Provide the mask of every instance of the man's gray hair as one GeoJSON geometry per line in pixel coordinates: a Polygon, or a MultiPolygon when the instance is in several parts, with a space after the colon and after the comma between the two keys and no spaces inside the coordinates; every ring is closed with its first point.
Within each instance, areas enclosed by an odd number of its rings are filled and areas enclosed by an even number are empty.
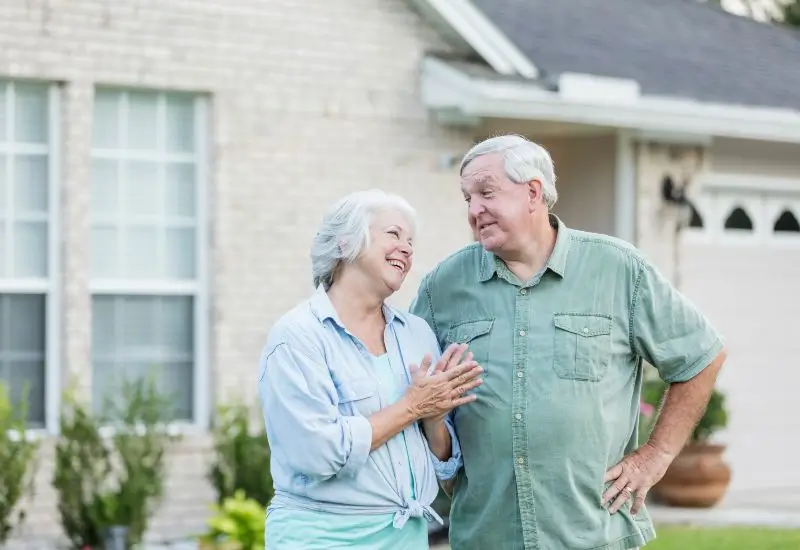
{"type": "Polygon", "coordinates": [[[326,291],[333,283],[334,277],[341,263],[354,261],[370,245],[370,226],[379,213],[389,211],[399,211],[408,219],[414,233],[416,228],[416,212],[403,197],[375,189],[351,193],[338,201],[324,214],[322,222],[313,239],[311,250],[312,275],[315,288],[322,284],[326,291]]]}
{"type": "Polygon", "coordinates": [[[513,182],[520,184],[528,183],[533,180],[539,180],[542,184],[543,199],[548,209],[554,206],[558,199],[554,166],[551,156],[545,148],[519,135],[503,135],[487,139],[473,146],[464,156],[461,162],[460,169],[461,176],[468,164],[478,157],[488,154],[501,153],[504,160],[504,166],[507,177],[513,182]]]}

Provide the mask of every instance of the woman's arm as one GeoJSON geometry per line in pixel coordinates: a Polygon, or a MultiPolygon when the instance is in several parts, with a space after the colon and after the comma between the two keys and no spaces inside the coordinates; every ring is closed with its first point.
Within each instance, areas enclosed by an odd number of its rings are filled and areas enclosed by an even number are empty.
{"type": "Polygon", "coordinates": [[[428,417],[440,417],[461,401],[453,396],[462,394],[480,371],[474,362],[467,362],[449,370],[427,375],[428,361],[413,378],[413,382],[400,400],[366,418],[362,416],[343,416],[338,409],[338,395],[326,365],[288,343],[284,342],[273,347],[262,361],[259,389],[264,417],[271,446],[289,466],[313,479],[327,479],[336,475],[354,476],[366,462],[370,451],[380,446],[414,422],[428,417]]]}

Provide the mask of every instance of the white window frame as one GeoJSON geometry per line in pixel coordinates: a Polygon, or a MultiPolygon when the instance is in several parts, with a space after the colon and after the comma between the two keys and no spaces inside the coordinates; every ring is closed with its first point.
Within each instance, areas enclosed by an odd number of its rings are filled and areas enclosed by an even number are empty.
{"type": "MultiPolygon", "coordinates": [[[[60,187],[61,175],[60,147],[61,143],[61,92],[58,84],[43,82],[35,82],[48,86],[48,143],[44,146],[16,144],[13,140],[9,141],[10,129],[14,126],[15,108],[8,109],[10,117],[6,122],[6,142],[0,142],[0,152],[13,154],[29,152],[46,153],[48,157],[48,230],[47,277],[42,279],[22,278],[0,278],[0,294],[26,294],[45,295],[45,409],[44,428],[27,430],[29,438],[46,434],[56,434],[60,431],[61,383],[61,260],[60,256],[61,238],[61,223],[60,219],[61,201],[60,187]]],[[[0,79],[0,86],[5,88],[7,102],[14,102],[15,95],[14,84],[27,82],[19,79],[0,79]]],[[[6,177],[7,185],[14,185],[10,178],[6,177]]]]}
{"type": "MultiPolygon", "coordinates": [[[[162,151],[134,151],[106,150],[92,146],[91,160],[104,158],[166,161],[191,159],[194,163],[196,178],[195,204],[196,208],[195,277],[193,281],[174,281],[110,278],[104,280],[90,275],[89,289],[92,296],[191,296],[193,300],[193,371],[192,419],[172,422],[172,428],[180,433],[201,433],[208,430],[210,417],[209,373],[210,293],[208,272],[209,264],[208,202],[209,130],[208,115],[209,111],[208,98],[199,92],[194,97],[195,153],[166,153],[162,151]]],[[[109,90],[125,94],[140,91],[137,89],[98,85],[95,90],[109,90]]],[[[164,97],[172,90],[147,90],[159,94],[159,105],[163,105],[164,97]]],[[[161,106],[156,111],[162,125],[167,112],[161,106]]],[[[128,125],[125,117],[121,115],[121,124],[128,125]]]]}
{"type": "Polygon", "coordinates": [[[691,198],[700,215],[703,219],[703,228],[685,228],[682,233],[684,242],[688,244],[710,244],[745,248],[766,246],[773,248],[800,249],[800,234],[776,234],[773,230],[776,214],[774,205],[788,202],[798,205],[793,211],[794,215],[800,219],[800,179],[777,178],[754,175],[712,173],[698,180],[697,187],[691,198]],[[753,222],[753,231],[748,233],[724,229],[725,219],[736,205],[743,207],[753,222]]]}

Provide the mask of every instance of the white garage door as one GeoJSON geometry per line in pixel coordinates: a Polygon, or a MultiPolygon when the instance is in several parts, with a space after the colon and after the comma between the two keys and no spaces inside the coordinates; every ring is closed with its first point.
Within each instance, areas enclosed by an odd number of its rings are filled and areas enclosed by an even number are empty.
{"type": "Polygon", "coordinates": [[[800,492],[800,334],[800,190],[799,180],[795,186],[785,184],[771,191],[749,191],[737,188],[710,188],[698,199],[694,227],[684,232],[681,262],[682,290],[705,311],[728,340],[729,360],[720,378],[719,388],[726,392],[730,416],[729,428],[719,438],[729,445],[726,456],[734,471],[730,494],[769,490],[800,492]]]}

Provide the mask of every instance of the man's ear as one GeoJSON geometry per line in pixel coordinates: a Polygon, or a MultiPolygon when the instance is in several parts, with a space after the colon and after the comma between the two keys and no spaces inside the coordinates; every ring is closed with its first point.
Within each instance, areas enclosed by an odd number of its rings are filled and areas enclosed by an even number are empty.
{"type": "Polygon", "coordinates": [[[535,208],[536,204],[542,200],[542,184],[540,180],[534,179],[527,183],[528,188],[529,204],[531,209],[535,208]]]}

